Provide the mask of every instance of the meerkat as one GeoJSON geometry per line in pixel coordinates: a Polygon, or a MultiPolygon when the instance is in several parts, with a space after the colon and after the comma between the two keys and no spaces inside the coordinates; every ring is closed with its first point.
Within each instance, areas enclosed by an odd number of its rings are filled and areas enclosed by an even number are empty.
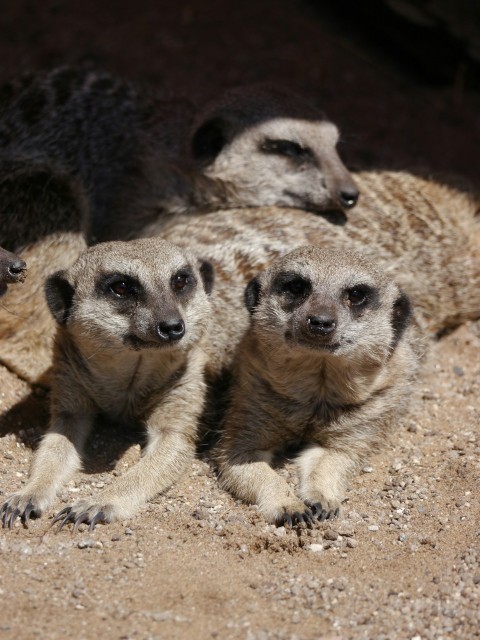
{"type": "Polygon", "coordinates": [[[137,230],[151,224],[161,228],[170,213],[215,210],[221,208],[267,205],[289,206],[316,211],[332,207],[349,209],[357,203],[358,190],[352,177],[342,162],[336,149],[339,135],[337,127],[326,119],[323,113],[300,97],[267,85],[256,85],[227,92],[199,111],[185,100],[164,99],[152,91],[141,90],[133,84],[105,72],[62,67],[45,74],[35,74],[14,80],[0,89],[0,141],[9,152],[33,155],[40,153],[82,181],[88,195],[90,210],[90,241],[132,238],[137,230]]]}
{"type": "Polygon", "coordinates": [[[39,516],[53,503],[57,492],[68,478],[80,468],[84,445],[98,415],[106,416],[119,423],[142,426],[146,429],[148,441],[144,455],[136,465],[92,499],[84,499],[62,510],[54,519],[62,526],[72,521],[75,531],[83,521],[93,528],[97,522],[108,522],[129,517],[146,501],[171,485],[179,476],[194,453],[196,428],[205,393],[203,374],[206,358],[204,344],[207,340],[210,315],[209,295],[213,284],[213,272],[210,264],[160,239],[147,239],[129,243],[117,242],[98,244],[82,254],[72,267],[48,277],[46,288],[47,302],[58,325],[52,377],[51,406],[51,426],[34,457],[29,481],[23,489],[6,500],[0,510],[3,525],[11,528],[18,517],[27,525],[31,516],[39,516]]]}
{"type": "Polygon", "coordinates": [[[0,298],[6,293],[9,284],[25,281],[27,265],[20,257],[0,247],[0,298]]]}
{"type": "Polygon", "coordinates": [[[333,219],[324,215],[313,216],[298,211],[268,207],[226,211],[173,219],[161,233],[162,237],[181,246],[189,246],[196,252],[212,261],[216,269],[216,286],[212,301],[222,330],[215,337],[209,363],[210,372],[215,377],[230,366],[239,338],[249,325],[249,316],[242,303],[242,291],[251,278],[270,265],[275,258],[280,257],[299,246],[310,245],[365,254],[394,279],[410,298],[416,310],[416,321],[424,335],[433,337],[466,321],[480,318],[480,200],[467,192],[404,172],[358,172],[355,177],[362,195],[355,211],[355,221],[346,221],[340,215],[333,219]]]}
{"type": "Polygon", "coordinates": [[[55,325],[45,300],[44,285],[47,276],[55,271],[69,267],[86,247],[86,235],[88,208],[83,190],[73,178],[44,161],[30,158],[0,158],[0,245],[22,257],[28,265],[28,277],[23,285],[11,289],[0,304],[0,363],[28,382],[47,384],[46,374],[51,362],[55,325]]]}
{"type": "Polygon", "coordinates": [[[416,338],[410,326],[411,307],[408,298],[389,277],[361,255],[309,246],[300,248],[274,261],[271,266],[246,286],[245,301],[251,316],[251,324],[239,346],[233,368],[233,380],[230,404],[225,418],[217,453],[221,484],[238,498],[257,505],[267,521],[278,525],[323,520],[337,515],[350,478],[384,440],[392,421],[409,392],[417,367],[416,338]],[[271,466],[275,453],[292,446],[301,451],[297,460],[300,474],[299,498],[271,466]]]}

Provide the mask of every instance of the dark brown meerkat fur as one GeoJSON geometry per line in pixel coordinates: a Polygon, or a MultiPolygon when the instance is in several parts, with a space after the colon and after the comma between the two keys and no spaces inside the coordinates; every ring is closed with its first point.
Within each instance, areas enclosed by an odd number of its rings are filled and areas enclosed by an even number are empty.
{"type": "Polygon", "coordinates": [[[51,276],[47,281],[46,290],[49,306],[58,324],[52,378],[51,405],[51,426],[35,454],[28,484],[6,500],[0,510],[4,526],[12,527],[18,516],[27,523],[32,514],[39,515],[53,503],[57,492],[63,484],[80,467],[85,442],[99,414],[123,424],[145,428],[148,440],[143,457],[135,466],[92,499],[84,499],[61,511],[56,518],[62,525],[73,521],[75,530],[81,522],[108,522],[129,517],[145,502],[168,487],[179,477],[194,453],[198,416],[202,410],[205,388],[203,372],[207,356],[204,349],[211,314],[209,296],[213,281],[213,272],[210,265],[166,242],[157,238],[124,243],[115,242],[96,245],[85,252],[70,269],[51,276]]]}
{"type": "Polygon", "coordinates": [[[323,210],[329,207],[351,208],[357,201],[359,191],[336,151],[339,131],[319,110],[298,96],[268,85],[255,85],[226,92],[199,111],[183,100],[172,100],[103,71],[63,67],[51,71],[16,79],[0,88],[0,141],[8,153],[34,155],[39,154],[62,167],[82,182],[88,195],[91,215],[90,234],[93,241],[132,238],[136,230],[150,224],[163,225],[168,218],[165,214],[265,205],[293,206],[310,210],[323,210]]]}
{"type": "Polygon", "coordinates": [[[27,267],[26,263],[18,256],[0,247],[0,298],[6,293],[9,284],[13,284],[18,282],[22,282],[25,280],[27,267]]]}
{"type": "Polygon", "coordinates": [[[239,346],[233,369],[232,394],[216,455],[222,485],[236,497],[258,505],[267,521],[280,524],[329,518],[337,514],[351,477],[385,439],[395,415],[408,393],[417,368],[416,339],[410,324],[410,302],[389,277],[360,255],[311,247],[302,247],[273,262],[270,268],[249,284],[246,291],[246,304],[251,314],[251,324],[239,346]],[[271,466],[276,453],[293,446],[301,450],[297,458],[300,477],[299,498],[271,466]]]}
{"type": "Polygon", "coordinates": [[[23,285],[11,288],[0,302],[0,363],[27,381],[46,383],[45,374],[51,363],[55,325],[45,300],[44,287],[46,278],[55,271],[69,267],[86,247],[87,203],[83,191],[73,178],[39,159],[5,159],[0,159],[0,245],[21,256],[28,265],[28,277],[23,285]]]}
{"type": "Polygon", "coordinates": [[[272,260],[303,244],[361,253],[372,260],[399,284],[411,299],[416,312],[416,319],[424,334],[434,336],[463,322],[480,317],[480,237],[479,200],[465,192],[404,172],[360,172],[354,176],[363,195],[350,219],[335,219],[272,207],[225,211],[173,220],[161,236],[177,244],[191,246],[194,251],[213,261],[217,275],[213,302],[221,330],[211,340],[210,371],[214,377],[231,364],[236,345],[248,325],[248,314],[242,303],[242,291],[251,278],[270,265],[272,260]]]}

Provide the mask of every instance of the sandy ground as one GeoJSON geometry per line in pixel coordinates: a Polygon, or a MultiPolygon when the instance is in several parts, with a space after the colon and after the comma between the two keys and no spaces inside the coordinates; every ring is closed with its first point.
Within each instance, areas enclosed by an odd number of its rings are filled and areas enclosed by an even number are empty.
{"type": "MultiPolygon", "coordinates": [[[[130,435],[105,426],[92,440],[85,471],[68,484],[50,513],[26,529],[19,524],[11,531],[0,530],[0,636],[6,640],[38,638],[197,639],[291,640],[368,638],[414,640],[480,637],[480,561],[479,452],[480,326],[479,322],[464,326],[432,346],[408,412],[394,428],[391,442],[354,481],[339,519],[312,530],[291,531],[266,525],[254,507],[238,504],[219,488],[208,464],[198,459],[180,482],[141,511],[135,519],[72,534],[66,529],[57,534],[50,526],[52,514],[77,497],[91,495],[135,462],[141,451],[130,435]]],[[[434,89],[418,84],[344,28],[323,19],[303,2],[181,2],[135,2],[30,2],[22,0],[3,10],[0,25],[1,78],[20,69],[87,60],[200,101],[233,84],[269,79],[297,88],[320,103],[345,132],[344,153],[352,164],[402,167],[429,166],[436,171],[453,171],[475,182],[479,176],[477,157],[480,146],[479,96],[463,92],[460,85],[434,89]]],[[[26,482],[32,451],[47,422],[47,398],[0,368],[0,499],[26,482]]],[[[288,465],[284,472],[295,482],[295,470],[288,465]]]]}

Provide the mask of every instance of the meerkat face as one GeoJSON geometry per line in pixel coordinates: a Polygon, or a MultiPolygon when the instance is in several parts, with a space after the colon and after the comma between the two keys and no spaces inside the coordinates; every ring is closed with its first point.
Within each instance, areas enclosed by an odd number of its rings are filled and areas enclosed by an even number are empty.
{"type": "Polygon", "coordinates": [[[283,118],[278,118],[252,127],[233,138],[223,149],[206,172],[210,177],[218,177],[235,185],[237,192],[248,205],[273,205],[306,209],[315,211],[331,208],[349,209],[358,201],[359,192],[352,178],[337,153],[338,129],[329,122],[312,122],[283,118]]]}
{"type": "Polygon", "coordinates": [[[254,85],[227,92],[219,102],[206,107],[196,120],[191,143],[191,150],[194,160],[205,174],[232,184],[239,199],[249,206],[275,205],[317,211],[328,209],[348,209],[354,207],[359,197],[359,191],[352,177],[340,159],[336,148],[339,136],[337,127],[326,119],[320,111],[298,96],[269,85],[254,85]]]}
{"type": "Polygon", "coordinates": [[[0,247],[0,297],[6,293],[7,289],[7,285],[12,283],[21,282],[26,278],[26,264],[22,259],[8,251],[0,247]]]}
{"type": "Polygon", "coordinates": [[[364,358],[382,361],[392,351],[404,331],[410,316],[410,305],[407,297],[371,264],[361,256],[344,252],[325,250],[314,247],[303,247],[277,260],[270,269],[249,284],[246,291],[246,304],[253,313],[252,321],[254,330],[261,340],[295,350],[307,350],[334,357],[347,357],[357,360],[364,358]]]}
{"type": "Polygon", "coordinates": [[[90,343],[96,348],[137,350],[164,348],[187,350],[201,338],[207,329],[210,307],[208,295],[211,291],[213,280],[213,269],[209,263],[201,261],[167,242],[154,238],[139,241],[103,243],[88,249],[69,271],[56,274],[47,281],[46,290],[48,304],[55,318],[81,343],[90,343]]]}

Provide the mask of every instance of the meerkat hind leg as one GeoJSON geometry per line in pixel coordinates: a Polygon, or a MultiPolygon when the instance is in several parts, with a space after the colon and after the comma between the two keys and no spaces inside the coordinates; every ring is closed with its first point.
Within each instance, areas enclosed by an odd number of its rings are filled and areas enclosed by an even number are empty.
{"type": "Polygon", "coordinates": [[[247,502],[257,504],[266,520],[279,526],[286,524],[292,525],[304,522],[310,524],[314,518],[311,511],[293,492],[286,481],[278,475],[270,465],[273,456],[271,451],[257,451],[251,453],[248,457],[244,456],[240,462],[230,460],[221,467],[221,481],[223,486],[237,497],[247,502]]]}
{"type": "Polygon", "coordinates": [[[340,504],[344,497],[348,482],[356,466],[355,461],[347,454],[319,446],[311,446],[301,453],[297,461],[300,472],[300,483],[299,492],[304,501],[313,511],[317,519],[322,520],[333,518],[339,514],[340,504]]]}

